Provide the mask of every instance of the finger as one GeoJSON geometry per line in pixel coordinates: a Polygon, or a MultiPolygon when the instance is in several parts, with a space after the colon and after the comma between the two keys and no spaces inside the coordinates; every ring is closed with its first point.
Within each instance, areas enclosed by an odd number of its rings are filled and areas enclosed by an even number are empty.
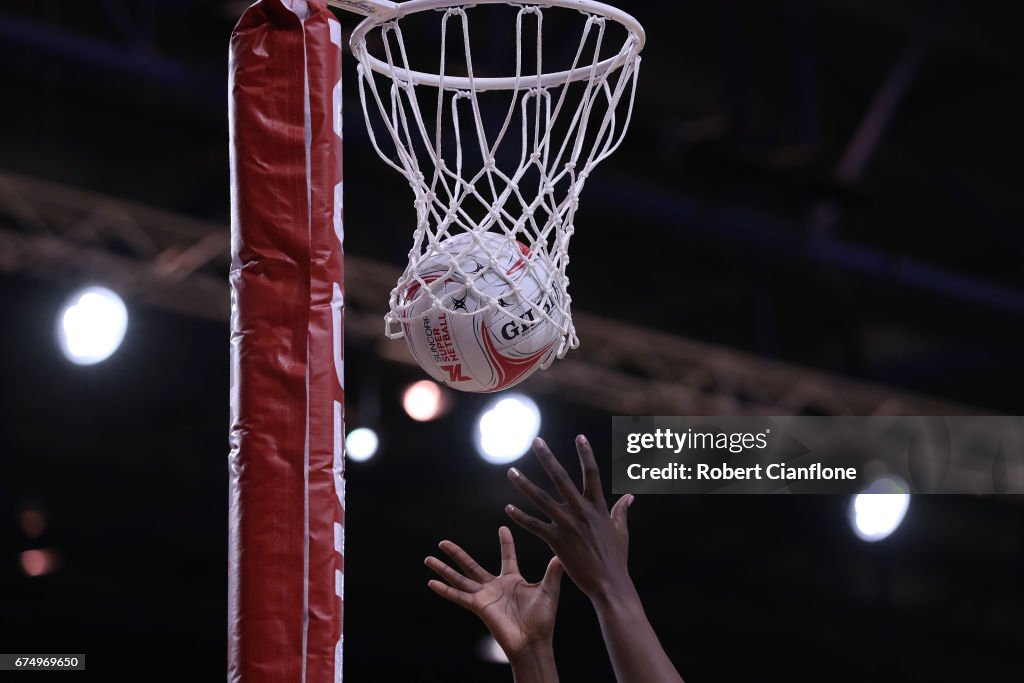
{"type": "Polygon", "coordinates": [[[553,519],[562,515],[560,504],[550,497],[550,495],[531,481],[520,471],[516,468],[510,468],[508,472],[508,476],[511,481],[535,506],[549,517],[553,519]]]}
{"type": "Polygon", "coordinates": [[[628,527],[627,510],[632,504],[635,498],[632,494],[628,494],[619,498],[613,506],[610,513],[613,525],[618,532],[628,537],[628,527]]]}
{"type": "Polygon", "coordinates": [[[440,596],[466,609],[473,611],[473,602],[472,598],[469,594],[458,590],[440,581],[431,579],[428,583],[428,587],[440,596]]]}
{"type": "Polygon", "coordinates": [[[462,591],[470,593],[476,593],[482,588],[481,584],[466,577],[455,570],[437,558],[431,556],[426,558],[425,563],[428,567],[447,581],[452,586],[462,591]]]}
{"type": "Polygon", "coordinates": [[[561,581],[564,574],[564,568],[557,556],[552,558],[548,565],[541,583],[542,590],[557,601],[560,591],[561,581]]]}
{"type": "Polygon", "coordinates": [[[533,441],[533,449],[539,461],[565,502],[577,503],[579,498],[579,492],[569,476],[542,439],[538,438],[533,441]]]}
{"type": "Polygon", "coordinates": [[[499,527],[499,537],[501,557],[501,574],[518,573],[518,566],[514,541],[510,530],[505,526],[499,527]]]}
{"type": "Polygon", "coordinates": [[[524,512],[518,508],[512,505],[507,505],[505,508],[506,513],[514,522],[525,530],[539,537],[550,545],[551,531],[553,525],[544,522],[524,512]]]}
{"type": "Polygon", "coordinates": [[[585,435],[579,435],[576,440],[576,445],[580,461],[583,478],[583,496],[605,509],[606,505],[603,494],[599,469],[595,459],[591,445],[585,435]]]}
{"type": "Polygon", "coordinates": [[[446,539],[439,544],[439,548],[455,561],[467,577],[481,583],[485,583],[496,578],[484,569],[464,550],[456,544],[446,539]]]}

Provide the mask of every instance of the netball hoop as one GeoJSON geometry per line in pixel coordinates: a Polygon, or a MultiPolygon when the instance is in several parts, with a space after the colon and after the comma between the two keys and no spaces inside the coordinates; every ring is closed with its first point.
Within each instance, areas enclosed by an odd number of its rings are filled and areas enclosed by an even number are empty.
{"type": "MultiPolygon", "coordinates": [[[[341,25],[324,0],[256,0],[242,14],[232,34],[229,55],[229,108],[232,223],[231,256],[231,415],[229,467],[228,682],[342,681],[345,545],[344,229],[341,120],[341,25]]],[[[465,4],[434,0],[397,3],[362,0],[331,0],[330,4],[366,16],[352,33],[351,48],[359,63],[359,89],[372,145],[380,156],[407,179],[414,192],[415,230],[408,266],[393,292],[386,327],[389,337],[403,336],[402,324],[437,308],[463,315],[421,277],[422,266],[444,264],[440,283],[472,289],[480,303],[474,314],[510,304],[492,295],[506,283],[519,301],[512,310],[522,326],[542,320],[558,326],[543,353],[560,356],[578,344],[569,313],[568,250],[580,193],[591,170],[618,147],[629,124],[644,33],[635,20],[613,7],[585,0],[543,0],[518,4],[486,0],[465,4]],[[415,289],[431,296],[418,298],[415,312],[406,300],[415,289]],[[498,263],[512,249],[514,268],[498,263]],[[525,292],[522,282],[542,283],[525,292]]],[[[521,361],[514,361],[501,387],[522,376],[521,361]]]]}
{"type": "Polygon", "coordinates": [[[405,177],[413,191],[416,222],[408,266],[391,293],[385,331],[391,339],[403,337],[406,324],[424,316],[422,302],[409,301],[408,291],[425,292],[432,300],[432,309],[454,316],[479,314],[482,309],[464,311],[430,287],[419,266],[429,259],[434,272],[439,258],[447,265],[444,279],[463,283],[473,298],[492,311],[504,305],[492,284],[501,278],[517,297],[530,302],[513,317],[524,326],[543,320],[560,328],[561,342],[548,363],[579,345],[570,313],[568,250],[581,191],[593,168],[619,148],[630,122],[645,32],[635,18],[609,5],[585,0],[544,0],[536,2],[421,0],[399,3],[329,0],[329,4],[369,16],[353,32],[349,43],[358,63],[360,98],[371,142],[379,157],[405,177]],[[523,293],[500,265],[500,253],[518,240],[528,255],[526,268],[545,280],[541,293],[523,293]],[[458,254],[442,242],[461,233],[471,236],[458,254]],[[495,73],[495,61],[510,66],[509,73],[495,73]],[[558,33],[549,37],[545,19],[556,24],[558,33]],[[491,59],[486,65],[474,55],[483,49],[491,59]],[[495,233],[503,240],[483,239],[484,233],[495,233]],[[471,35],[471,26],[481,26],[482,35],[471,35]],[[564,50],[571,34],[573,50],[564,50]],[[402,30],[412,20],[416,30],[402,30]]]}

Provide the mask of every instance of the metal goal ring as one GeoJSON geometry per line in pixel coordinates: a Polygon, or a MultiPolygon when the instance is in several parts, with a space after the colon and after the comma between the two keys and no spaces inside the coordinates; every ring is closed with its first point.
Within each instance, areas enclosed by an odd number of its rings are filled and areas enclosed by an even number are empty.
{"type": "Polygon", "coordinates": [[[359,62],[375,72],[403,82],[449,90],[482,92],[486,91],[555,86],[602,76],[607,72],[617,69],[642,50],[646,37],[643,27],[633,16],[613,6],[590,0],[547,0],[519,3],[506,0],[473,0],[469,2],[448,0],[410,0],[409,2],[395,3],[394,9],[371,15],[357,26],[350,39],[350,47],[359,62]],[[630,35],[620,53],[597,63],[565,71],[517,77],[487,77],[483,78],[451,77],[394,67],[370,54],[366,48],[365,39],[370,31],[384,24],[418,12],[463,7],[467,8],[484,4],[506,4],[514,6],[555,7],[570,9],[610,19],[625,27],[630,35]]]}

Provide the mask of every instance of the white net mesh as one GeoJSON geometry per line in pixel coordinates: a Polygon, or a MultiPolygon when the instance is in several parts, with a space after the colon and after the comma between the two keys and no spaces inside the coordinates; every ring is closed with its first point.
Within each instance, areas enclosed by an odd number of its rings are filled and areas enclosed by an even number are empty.
{"type": "MultiPolygon", "coordinates": [[[[506,11],[515,16],[514,76],[497,79],[476,74],[470,37],[470,7],[452,7],[427,13],[439,22],[440,60],[435,75],[415,71],[399,19],[385,22],[368,35],[381,55],[373,69],[365,38],[352,45],[359,62],[360,96],[372,143],[381,158],[408,179],[415,196],[416,226],[407,268],[391,293],[385,333],[393,339],[403,336],[404,326],[431,310],[444,310],[450,315],[476,315],[486,308],[526,325],[544,321],[559,328],[562,340],[552,360],[578,345],[570,309],[568,252],[579,196],[590,171],[618,148],[630,123],[642,42],[637,35],[603,15],[559,9],[561,15],[571,15],[580,38],[566,70],[544,73],[545,13],[553,8],[514,5],[506,11]],[[517,250],[526,257],[510,270],[509,252],[517,250]],[[443,288],[429,286],[440,280],[448,284],[443,288]]],[[[493,22],[486,25],[489,53],[498,37],[511,39],[507,25],[497,36],[493,22]]]]}

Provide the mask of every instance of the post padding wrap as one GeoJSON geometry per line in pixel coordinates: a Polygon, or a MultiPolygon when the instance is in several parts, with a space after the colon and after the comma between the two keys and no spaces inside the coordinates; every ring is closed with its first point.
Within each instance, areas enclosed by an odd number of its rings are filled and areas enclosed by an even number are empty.
{"type": "Polygon", "coordinates": [[[340,27],[322,0],[259,0],[244,13],[230,39],[230,87],[232,234],[232,287],[228,681],[243,683],[341,682],[344,541],[343,414],[343,292],[341,198],[340,27]]]}

